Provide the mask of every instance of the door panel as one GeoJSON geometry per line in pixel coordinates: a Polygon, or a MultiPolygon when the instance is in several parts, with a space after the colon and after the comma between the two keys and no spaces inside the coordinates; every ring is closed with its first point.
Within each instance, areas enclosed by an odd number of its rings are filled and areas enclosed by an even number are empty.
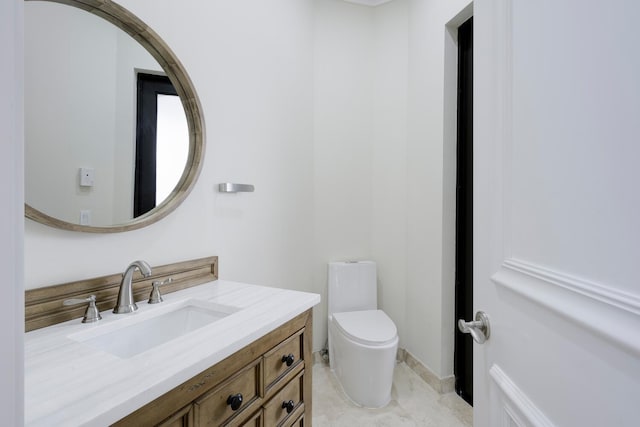
{"type": "Polygon", "coordinates": [[[618,0],[610,2],[553,1],[525,2],[499,0],[474,2],[475,42],[474,283],[474,309],[487,312],[491,320],[491,338],[483,345],[474,347],[474,422],[476,426],[637,426],[637,391],[640,386],[640,283],[637,279],[637,263],[640,258],[640,226],[636,223],[640,213],[640,169],[635,165],[640,157],[640,51],[632,34],[640,3],[618,0]]]}

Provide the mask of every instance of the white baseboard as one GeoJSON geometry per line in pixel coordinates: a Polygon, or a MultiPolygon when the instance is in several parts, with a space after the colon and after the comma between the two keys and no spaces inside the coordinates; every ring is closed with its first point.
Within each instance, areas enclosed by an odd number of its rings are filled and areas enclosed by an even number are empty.
{"type": "Polygon", "coordinates": [[[441,394],[449,393],[455,391],[455,378],[453,375],[442,378],[439,377],[411,354],[410,352],[405,349],[399,349],[399,355],[398,360],[403,361],[419,376],[436,391],[441,394]],[[401,352],[403,356],[399,356],[401,352]]]}

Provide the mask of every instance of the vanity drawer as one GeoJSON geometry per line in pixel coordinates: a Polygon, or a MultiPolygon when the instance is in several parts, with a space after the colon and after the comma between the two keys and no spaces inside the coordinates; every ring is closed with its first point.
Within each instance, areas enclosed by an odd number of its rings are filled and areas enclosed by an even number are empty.
{"type": "Polygon", "coordinates": [[[159,427],[191,427],[193,424],[193,405],[188,405],[188,406],[177,412],[173,415],[156,426],[159,427]]]}
{"type": "Polygon", "coordinates": [[[303,394],[303,385],[304,371],[302,371],[286,385],[264,405],[264,426],[273,426],[286,425],[285,420],[290,419],[295,420],[304,411],[303,394]]]}
{"type": "Polygon", "coordinates": [[[287,427],[304,427],[304,414],[295,419],[291,424],[287,424],[287,427]]]}
{"type": "Polygon", "coordinates": [[[276,381],[288,372],[294,369],[298,364],[303,362],[303,354],[302,350],[303,342],[303,329],[281,343],[265,354],[264,358],[265,364],[265,388],[267,392],[274,385],[276,381]]]}
{"type": "Polygon", "coordinates": [[[221,384],[213,390],[194,402],[194,418],[196,426],[216,426],[223,425],[232,419],[240,421],[243,416],[242,413],[247,414],[259,406],[261,401],[260,394],[261,360],[258,359],[221,384]],[[233,398],[241,396],[242,402],[235,410],[232,408],[233,398]]]}
{"type": "Polygon", "coordinates": [[[238,419],[244,417],[235,418],[225,425],[225,427],[263,427],[263,411],[259,410],[247,419],[238,419]]]}

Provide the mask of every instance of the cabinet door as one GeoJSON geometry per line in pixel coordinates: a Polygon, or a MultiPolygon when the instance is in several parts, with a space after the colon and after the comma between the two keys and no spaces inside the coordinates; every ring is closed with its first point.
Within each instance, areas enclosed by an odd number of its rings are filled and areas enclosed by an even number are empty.
{"type": "Polygon", "coordinates": [[[304,371],[302,371],[267,402],[264,406],[264,422],[265,426],[275,426],[280,425],[288,419],[296,419],[304,411],[303,392],[304,371]]]}
{"type": "Polygon", "coordinates": [[[304,415],[302,415],[296,419],[290,424],[284,424],[284,426],[289,427],[304,427],[304,415]]]}
{"type": "Polygon", "coordinates": [[[193,420],[193,405],[188,405],[188,406],[179,411],[159,424],[158,423],[158,427],[191,427],[194,425],[193,420]]]}
{"type": "Polygon", "coordinates": [[[232,419],[238,419],[261,404],[260,391],[261,367],[260,358],[243,369],[216,388],[194,402],[194,419],[198,427],[223,425],[232,419]]]}
{"type": "Polygon", "coordinates": [[[303,362],[303,338],[304,328],[281,343],[265,354],[264,358],[265,364],[265,387],[267,394],[276,382],[303,362]]]}
{"type": "Polygon", "coordinates": [[[262,409],[259,410],[249,418],[239,422],[235,421],[239,418],[235,418],[223,427],[263,427],[263,413],[262,409]]]}

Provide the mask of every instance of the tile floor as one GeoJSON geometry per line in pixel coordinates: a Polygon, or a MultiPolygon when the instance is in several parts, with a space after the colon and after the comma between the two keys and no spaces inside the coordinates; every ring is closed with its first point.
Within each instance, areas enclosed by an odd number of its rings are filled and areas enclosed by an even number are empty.
{"type": "Polygon", "coordinates": [[[472,427],[472,408],[454,393],[440,395],[403,362],[395,366],[391,402],[383,409],[366,409],[355,406],[344,394],[338,382],[326,363],[316,363],[313,368],[313,423],[314,427],[335,426],[353,427],[358,426],[392,426],[459,427],[472,427]]]}

